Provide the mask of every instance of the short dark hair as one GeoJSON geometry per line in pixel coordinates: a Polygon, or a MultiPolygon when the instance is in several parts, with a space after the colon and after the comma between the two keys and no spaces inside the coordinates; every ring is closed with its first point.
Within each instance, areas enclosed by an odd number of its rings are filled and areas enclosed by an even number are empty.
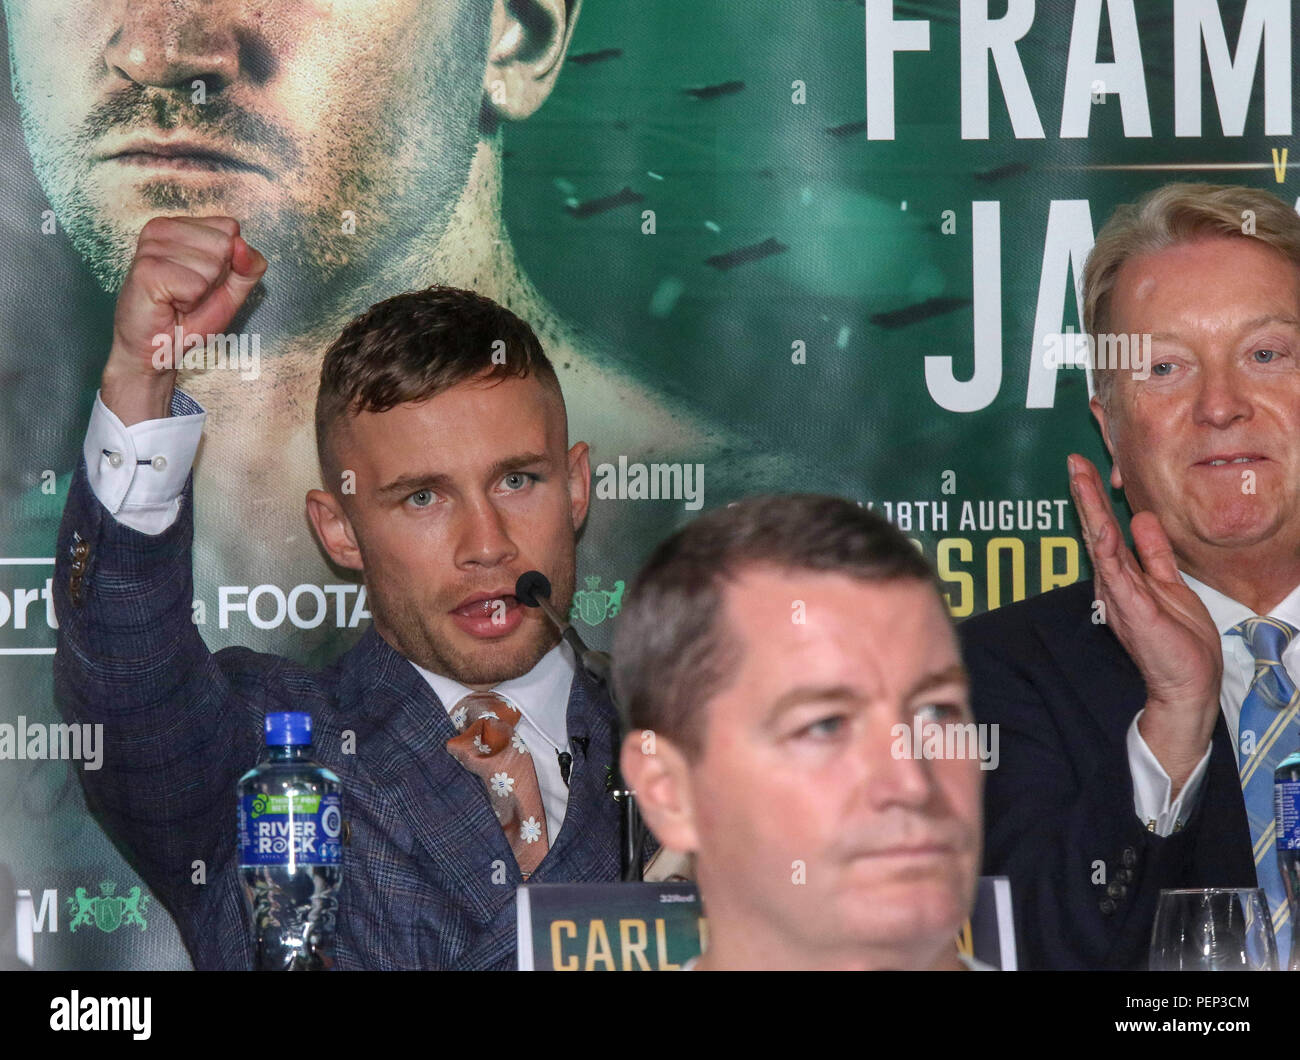
{"type": "Polygon", "coordinates": [[[740,662],[740,647],[725,621],[725,587],[747,569],[765,566],[779,569],[835,573],[872,583],[909,579],[930,583],[939,593],[939,582],[929,562],[899,530],[880,515],[841,498],[809,494],[756,496],[707,513],[660,544],[634,580],[618,621],[613,657],[614,686],[634,730],[652,730],[674,741],[691,759],[703,752],[704,705],[733,681],[740,662]]]}
{"type": "Polygon", "coordinates": [[[318,454],[326,488],[337,489],[339,473],[329,441],[338,418],[363,412],[383,412],[403,403],[423,401],[469,379],[537,376],[540,382],[562,397],[561,388],[553,368],[531,327],[507,308],[476,292],[438,285],[400,294],[375,304],[348,324],[324,355],[315,412],[315,425],[318,454]]]}

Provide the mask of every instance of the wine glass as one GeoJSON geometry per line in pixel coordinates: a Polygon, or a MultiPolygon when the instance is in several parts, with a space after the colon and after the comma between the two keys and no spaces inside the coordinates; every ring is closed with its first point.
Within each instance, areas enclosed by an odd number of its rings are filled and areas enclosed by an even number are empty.
{"type": "Polygon", "coordinates": [[[1162,889],[1157,907],[1150,948],[1150,970],[1161,971],[1278,970],[1278,961],[1276,944],[1266,896],[1261,888],[1162,889]]]}

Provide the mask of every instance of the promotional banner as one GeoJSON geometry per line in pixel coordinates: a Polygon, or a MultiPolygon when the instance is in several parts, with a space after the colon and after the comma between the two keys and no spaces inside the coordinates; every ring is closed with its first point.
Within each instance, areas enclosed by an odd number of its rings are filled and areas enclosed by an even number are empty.
{"type": "Polygon", "coordinates": [[[60,727],[50,676],[57,624],[51,589],[55,535],[112,336],[114,302],[144,222],[157,214],[233,215],[271,264],[239,334],[174,338],[182,385],[209,413],[195,471],[194,622],[211,650],[241,645],[324,666],[354,642],[371,619],[363,585],[326,559],[303,512],[306,490],[322,486],[312,419],[321,355],[349,319],[383,297],[436,283],[473,288],[509,306],[535,327],[565,389],[571,439],[591,444],[592,504],[580,543],[572,621],[592,646],[607,648],[637,568],[658,541],[702,512],[756,491],[830,491],[882,510],[937,564],[954,618],[964,618],[1089,576],[1064,470],[1070,451],[1108,467],[1078,352],[1081,271],[1095,234],[1114,208],[1171,179],[1251,184],[1295,203],[1291,149],[1297,85],[1293,5],[1283,1],[1010,0],[999,2],[569,0],[558,20],[538,19],[508,47],[489,47],[497,2],[266,4],[260,14],[148,0],[110,6],[88,0],[4,0],[11,91],[0,93],[0,807],[0,859],[31,922],[37,968],[190,967],[170,918],[84,805],[84,771],[130,767],[104,758],[101,732],[60,727]],[[208,185],[138,165],[142,142],[184,134],[228,153],[208,185]]]}

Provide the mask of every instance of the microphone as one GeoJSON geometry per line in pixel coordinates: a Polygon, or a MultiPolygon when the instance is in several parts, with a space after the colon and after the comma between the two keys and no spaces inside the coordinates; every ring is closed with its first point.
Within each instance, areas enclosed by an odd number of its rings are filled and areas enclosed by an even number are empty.
{"type": "Polygon", "coordinates": [[[545,575],[535,570],[530,570],[518,577],[515,588],[516,599],[526,607],[540,608],[560,632],[562,638],[570,645],[587,675],[609,692],[611,688],[611,660],[607,653],[589,649],[578,633],[566,619],[560,615],[550,603],[551,585],[545,575]]]}
{"type": "Polygon", "coordinates": [[[539,607],[538,598],[550,599],[551,587],[549,580],[540,571],[530,570],[517,577],[515,597],[527,607],[539,607]]]}

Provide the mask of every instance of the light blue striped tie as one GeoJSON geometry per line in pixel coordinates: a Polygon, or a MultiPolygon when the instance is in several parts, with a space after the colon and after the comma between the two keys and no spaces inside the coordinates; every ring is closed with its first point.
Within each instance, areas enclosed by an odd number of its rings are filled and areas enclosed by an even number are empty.
{"type": "Polygon", "coordinates": [[[1282,654],[1298,629],[1276,618],[1266,616],[1246,619],[1230,631],[1242,636],[1255,658],[1255,675],[1241,709],[1238,731],[1238,755],[1241,783],[1250,827],[1258,883],[1266,892],[1275,931],[1280,968],[1288,967],[1291,939],[1290,911],[1276,852],[1276,827],[1274,811],[1274,768],[1300,745],[1300,695],[1281,663],[1282,654]]]}

